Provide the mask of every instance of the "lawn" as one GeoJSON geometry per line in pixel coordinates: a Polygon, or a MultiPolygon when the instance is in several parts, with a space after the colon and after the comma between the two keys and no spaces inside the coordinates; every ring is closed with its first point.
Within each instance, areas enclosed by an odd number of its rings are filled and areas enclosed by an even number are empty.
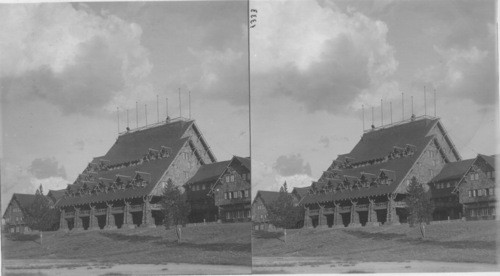
{"type": "Polygon", "coordinates": [[[425,261],[493,263],[497,263],[497,250],[496,241],[500,226],[500,221],[472,221],[470,222],[453,222],[427,225],[427,239],[421,239],[418,227],[411,228],[406,224],[394,226],[368,227],[332,229],[326,228],[287,230],[287,244],[284,243],[282,234],[278,232],[271,232],[255,231],[252,238],[253,256],[264,257],[311,257],[318,256],[347,261],[376,262],[420,260],[425,261]]]}
{"type": "Polygon", "coordinates": [[[178,245],[174,230],[166,230],[162,227],[154,228],[139,228],[135,229],[68,232],[44,232],[43,237],[43,246],[41,246],[38,234],[28,235],[2,235],[2,255],[4,259],[78,259],[96,262],[104,262],[124,264],[150,264],[185,263],[235,265],[251,266],[251,250],[250,223],[230,223],[195,226],[183,228],[183,242],[178,245]]]}

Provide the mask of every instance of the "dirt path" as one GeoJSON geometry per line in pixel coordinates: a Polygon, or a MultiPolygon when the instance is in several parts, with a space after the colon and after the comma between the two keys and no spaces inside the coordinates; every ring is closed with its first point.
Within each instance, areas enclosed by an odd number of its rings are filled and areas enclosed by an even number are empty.
{"type": "Polygon", "coordinates": [[[299,274],[322,273],[391,273],[410,272],[414,273],[419,272],[477,272],[500,271],[500,267],[494,264],[472,263],[461,263],[443,262],[421,261],[393,262],[367,262],[345,261],[333,260],[329,258],[313,257],[315,258],[301,257],[253,257],[253,273],[290,273],[299,274]]]}
{"type": "Polygon", "coordinates": [[[69,275],[73,276],[102,275],[166,275],[173,274],[177,275],[182,274],[247,274],[251,273],[251,268],[243,266],[215,265],[176,263],[163,264],[159,265],[151,264],[114,264],[89,262],[82,260],[16,260],[3,260],[4,275],[46,275],[65,276],[69,275]]]}

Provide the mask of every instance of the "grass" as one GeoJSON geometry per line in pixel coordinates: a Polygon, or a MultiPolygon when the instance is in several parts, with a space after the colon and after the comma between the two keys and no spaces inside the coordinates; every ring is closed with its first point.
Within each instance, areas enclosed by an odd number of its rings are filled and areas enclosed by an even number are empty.
{"type": "Polygon", "coordinates": [[[183,243],[177,244],[175,230],[166,230],[162,227],[154,228],[144,228],[117,230],[84,231],[78,232],[43,232],[43,246],[40,246],[40,241],[38,235],[30,235],[26,237],[7,235],[2,235],[2,254],[4,259],[73,259],[86,260],[92,262],[102,262],[124,264],[150,264],[183,263],[232,265],[251,266],[251,252],[250,223],[233,223],[229,224],[214,224],[183,228],[183,243]]]}
{"type": "Polygon", "coordinates": [[[321,256],[346,261],[352,260],[367,262],[397,261],[401,262],[412,260],[454,262],[489,263],[496,263],[497,259],[496,255],[497,251],[496,238],[500,228],[500,221],[472,221],[470,222],[455,222],[427,225],[427,238],[422,240],[418,227],[411,228],[406,224],[394,226],[330,229],[303,229],[287,230],[287,243],[285,244],[279,234],[274,233],[266,234],[261,231],[255,231],[252,238],[253,256],[264,257],[308,257],[321,256]]]}

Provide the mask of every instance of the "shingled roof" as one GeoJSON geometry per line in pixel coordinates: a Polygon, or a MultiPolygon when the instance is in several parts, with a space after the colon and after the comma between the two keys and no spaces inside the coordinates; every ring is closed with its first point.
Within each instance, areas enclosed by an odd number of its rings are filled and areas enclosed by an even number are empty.
{"type": "MultiPolygon", "coordinates": [[[[118,176],[122,179],[129,177],[133,179],[138,171],[150,177],[145,177],[145,180],[148,180],[148,184],[144,187],[129,188],[112,192],[95,194],[96,195],[85,195],[70,197],[63,197],[55,206],[60,207],[75,205],[93,203],[103,202],[121,199],[130,199],[149,195],[170,165],[175,158],[182,147],[188,142],[189,138],[183,138],[176,141],[171,141],[169,145],[172,149],[172,154],[168,157],[149,161],[141,164],[108,171],[101,171],[96,174],[96,179],[107,179],[114,181],[118,176]]],[[[72,190],[78,190],[83,184],[83,183],[70,185],[72,190]]],[[[84,182],[91,187],[98,184],[96,182],[84,182]]]]}
{"type": "Polygon", "coordinates": [[[56,202],[60,199],[65,196],[65,189],[60,189],[62,190],[49,190],[49,192],[47,194],[48,197],[52,197],[55,201],[56,202]]]}
{"type": "MultiPolygon", "coordinates": [[[[32,194],[26,194],[14,193],[12,196],[12,197],[10,202],[15,201],[16,201],[21,209],[25,209],[31,206],[31,205],[34,201],[36,197],[36,195],[32,194]]],[[[4,212],[3,217],[5,217],[5,212],[6,214],[7,208],[4,212]]]]}
{"type": "MultiPolygon", "coordinates": [[[[344,162],[347,157],[351,164],[355,164],[359,162],[367,162],[371,160],[379,160],[376,162],[366,163],[362,166],[349,168],[349,167],[334,170],[340,176],[335,181],[331,180],[333,185],[339,184],[344,178],[353,179],[358,179],[365,173],[368,179],[379,176],[382,171],[393,180],[388,184],[380,184],[376,186],[345,189],[343,191],[309,194],[302,199],[301,204],[360,198],[371,196],[376,196],[388,194],[395,192],[399,185],[405,178],[425,149],[434,139],[436,135],[429,135],[430,130],[440,121],[436,118],[423,117],[414,121],[369,131],[365,133],[357,144],[349,154],[339,155],[336,161],[340,162],[344,162]],[[413,154],[394,159],[385,158],[394,150],[394,147],[404,148],[408,146],[414,148],[413,154]]],[[[328,182],[324,181],[315,183],[320,190],[328,182]]]]}
{"type": "Polygon", "coordinates": [[[434,183],[444,181],[454,180],[461,179],[470,167],[471,166],[475,159],[469,159],[465,160],[455,162],[452,162],[445,164],[443,168],[438,175],[437,175],[429,182],[434,183]]]}
{"type": "Polygon", "coordinates": [[[232,160],[226,160],[228,161],[224,161],[203,165],[201,166],[195,174],[187,183],[188,185],[190,184],[215,180],[222,174],[227,167],[231,161],[232,160]]]}
{"type": "Polygon", "coordinates": [[[280,193],[279,192],[271,191],[260,191],[260,189],[257,193],[256,198],[260,197],[263,203],[266,207],[278,199],[280,193]]]}
{"type": "Polygon", "coordinates": [[[426,136],[438,121],[438,118],[424,118],[421,119],[402,124],[392,126],[364,133],[361,139],[351,151],[350,153],[343,155],[353,159],[352,162],[359,162],[379,158],[385,156],[392,151],[395,146],[404,148],[408,144],[414,145],[421,144],[421,139],[426,136]]]}
{"type": "Polygon", "coordinates": [[[142,158],[150,149],[161,150],[162,145],[168,147],[177,142],[194,122],[195,121],[184,121],[180,120],[175,122],[160,125],[138,131],[133,131],[120,135],[116,141],[106,154],[99,158],[109,161],[109,164],[114,164],[121,163],[142,158]]]}
{"type": "Polygon", "coordinates": [[[294,189],[293,187],[292,193],[296,192],[301,198],[302,198],[308,194],[310,187],[295,187],[294,189]]]}

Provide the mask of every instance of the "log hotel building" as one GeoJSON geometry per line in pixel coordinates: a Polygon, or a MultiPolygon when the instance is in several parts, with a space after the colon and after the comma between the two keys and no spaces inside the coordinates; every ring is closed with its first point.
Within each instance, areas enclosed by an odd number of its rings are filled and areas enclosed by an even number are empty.
{"type": "Polygon", "coordinates": [[[446,198],[446,204],[438,204],[434,215],[435,219],[471,217],[478,214],[494,216],[494,157],[480,155],[474,160],[461,161],[461,157],[439,118],[427,116],[416,117],[412,115],[412,119],[363,131],[363,136],[350,153],[339,155],[322,175],[317,182],[313,182],[309,189],[309,193],[299,203],[305,207],[304,227],[349,227],[386,224],[397,224],[406,222],[408,215],[405,208],[404,198],[410,181],[414,177],[421,183],[430,184],[433,202],[444,202],[441,198],[446,198]]]}
{"type": "Polygon", "coordinates": [[[167,118],[166,122],[150,125],[121,133],[114,144],[104,156],[94,158],[73,184],[66,187],[64,196],[57,201],[56,206],[61,210],[60,229],[107,229],[145,227],[153,227],[162,224],[161,205],[160,200],[167,182],[172,181],[175,185],[182,186],[198,172],[202,167],[217,161],[201,132],[194,121],[180,117],[173,119],[167,118]]]}
{"type": "Polygon", "coordinates": [[[235,156],[230,160],[203,165],[189,181],[185,185],[187,193],[187,199],[191,206],[190,221],[194,223],[203,222],[210,222],[219,220],[225,222],[246,221],[250,221],[250,191],[251,187],[250,176],[250,158],[246,158],[235,156]]]}

